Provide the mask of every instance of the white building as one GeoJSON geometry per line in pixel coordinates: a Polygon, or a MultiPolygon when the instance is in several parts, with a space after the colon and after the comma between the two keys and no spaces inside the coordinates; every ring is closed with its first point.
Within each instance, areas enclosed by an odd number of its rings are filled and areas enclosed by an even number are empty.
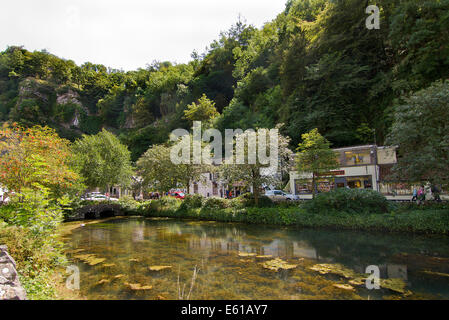
{"type": "Polygon", "coordinates": [[[200,180],[191,182],[189,188],[189,194],[199,194],[205,197],[221,197],[221,198],[225,197],[226,193],[225,185],[223,181],[219,180],[217,173],[203,173],[200,180]]]}
{"type": "Polygon", "coordinates": [[[0,203],[5,201],[7,197],[7,189],[3,187],[0,184],[0,203]]]}
{"type": "MultiPolygon", "coordinates": [[[[374,145],[365,145],[350,147],[333,149],[341,166],[336,170],[332,170],[324,175],[317,183],[318,192],[323,192],[328,191],[333,188],[351,188],[372,189],[383,193],[387,198],[397,200],[410,200],[415,186],[403,183],[393,183],[384,181],[385,177],[389,174],[391,167],[397,162],[396,155],[396,147],[386,147],[374,145]]],[[[312,199],[312,192],[311,173],[300,174],[296,171],[290,171],[290,189],[292,193],[298,195],[303,199],[312,199]]]]}

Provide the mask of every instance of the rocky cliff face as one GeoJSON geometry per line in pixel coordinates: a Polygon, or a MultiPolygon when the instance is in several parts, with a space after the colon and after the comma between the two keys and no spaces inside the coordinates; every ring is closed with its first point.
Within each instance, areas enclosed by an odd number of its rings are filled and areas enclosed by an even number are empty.
{"type": "Polygon", "coordinates": [[[16,268],[16,264],[13,258],[8,254],[6,246],[0,246],[0,300],[26,300],[26,293],[20,283],[17,272],[16,268]]]}

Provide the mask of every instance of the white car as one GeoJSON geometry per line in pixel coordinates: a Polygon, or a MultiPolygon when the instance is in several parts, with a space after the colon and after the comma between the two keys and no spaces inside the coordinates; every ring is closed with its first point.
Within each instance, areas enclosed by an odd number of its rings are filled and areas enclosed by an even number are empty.
{"type": "Polygon", "coordinates": [[[274,201],[294,201],[299,200],[299,197],[300,196],[287,193],[281,190],[267,190],[265,194],[265,195],[274,201]]]}
{"type": "Polygon", "coordinates": [[[101,194],[95,193],[96,194],[92,194],[85,198],[84,200],[91,201],[118,201],[118,199],[109,197],[106,196],[101,194]]]}

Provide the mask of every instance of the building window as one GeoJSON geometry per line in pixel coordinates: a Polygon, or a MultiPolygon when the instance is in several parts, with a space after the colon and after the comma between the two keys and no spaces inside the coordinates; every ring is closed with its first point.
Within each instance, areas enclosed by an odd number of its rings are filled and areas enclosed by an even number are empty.
{"type": "Polygon", "coordinates": [[[295,194],[311,194],[313,190],[312,187],[312,183],[307,181],[305,181],[295,180],[295,194]]]}
{"type": "MultiPolygon", "coordinates": [[[[313,192],[312,181],[310,180],[305,181],[295,180],[295,188],[296,194],[310,194],[313,192]]],[[[317,192],[327,192],[333,189],[334,188],[334,184],[333,179],[322,179],[316,181],[317,192]]]]}
{"type": "Polygon", "coordinates": [[[348,165],[362,165],[371,164],[371,155],[369,150],[365,150],[363,151],[346,151],[345,154],[345,164],[348,165]]]}
{"type": "Polygon", "coordinates": [[[358,188],[365,189],[372,189],[372,177],[370,176],[365,177],[361,176],[363,177],[346,177],[347,186],[350,188],[355,189],[360,189],[358,188]]]}

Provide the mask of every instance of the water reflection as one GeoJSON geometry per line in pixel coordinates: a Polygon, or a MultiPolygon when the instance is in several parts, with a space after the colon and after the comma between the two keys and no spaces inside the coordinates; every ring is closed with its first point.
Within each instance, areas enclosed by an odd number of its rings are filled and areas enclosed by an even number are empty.
{"type": "Polygon", "coordinates": [[[449,298],[449,263],[448,237],[438,237],[364,233],[360,232],[281,228],[208,222],[141,219],[114,219],[103,223],[89,225],[74,231],[67,242],[70,249],[83,249],[88,253],[103,257],[115,266],[107,269],[102,265],[90,266],[73,256],[86,276],[82,290],[89,297],[104,299],[151,299],[159,297],[153,290],[139,292],[123,288],[128,283],[150,283],[154,286],[159,286],[157,292],[170,299],[178,299],[176,279],[178,275],[188,280],[194,267],[200,267],[195,299],[254,299],[327,299],[342,298],[347,299],[368,298],[387,298],[391,292],[373,292],[359,287],[355,292],[346,292],[331,285],[342,281],[329,275],[321,275],[307,268],[318,263],[342,264],[358,273],[364,273],[368,265],[378,265],[382,278],[403,279],[416,298],[449,298]],[[241,252],[276,257],[299,265],[296,269],[278,273],[270,272],[261,267],[261,262],[238,256],[241,252]],[[168,265],[173,267],[171,272],[148,273],[149,265],[168,265]],[[107,285],[97,285],[101,279],[123,279],[107,285]],[[119,275],[124,277],[113,278],[119,275]]]}

